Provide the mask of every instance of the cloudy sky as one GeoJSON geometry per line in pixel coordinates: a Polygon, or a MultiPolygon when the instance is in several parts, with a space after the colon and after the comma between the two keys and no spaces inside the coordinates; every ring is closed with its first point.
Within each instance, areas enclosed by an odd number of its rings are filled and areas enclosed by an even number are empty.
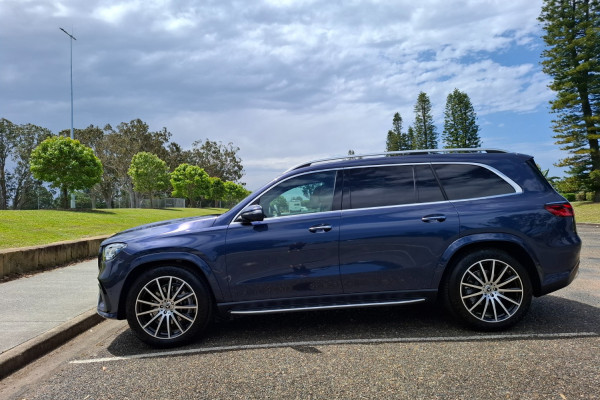
{"type": "Polygon", "coordinates": [[[540,165],[556,174],[561,173],[551,165],[565,155],[553,143],[548,102],[553,96],[539,63],[543,44],[538,20],[542,0],[513,1],[499,0],[340,1],[326,0],[196,0],[0,0],[0,116],[18,124],[33,123],[57,131],[70,128],[69,38],[58,27],[73,33],[77,40],[73,44],[74,120],[75,128],[141,119],[154,131],[166,127],[173,135],[173,140],[185,147],[202,138],[238,145],[246,173],[243,180],[253,190],[292,165],[311,159],[345,155],[351,148],[357,153],[382,152],[394,112],[402,114],[405,129],[414,122],[413,107],[420,90],[429,94],[440,136],[446,97],[455,87],[468,93],[476,110],[484,146],[533,154],[540,165]]]}

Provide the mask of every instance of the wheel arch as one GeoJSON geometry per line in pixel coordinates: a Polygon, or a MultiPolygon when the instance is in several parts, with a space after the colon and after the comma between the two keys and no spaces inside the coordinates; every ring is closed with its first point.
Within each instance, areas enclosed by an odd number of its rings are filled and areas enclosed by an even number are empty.
{"type": "Polygon", "coordinates": [[[541,279],[537,262],[531,252],[526,250],[525,246],[516,238],[509,237],[485,238],[471,238],[467,240],[460,240],[454,243],[443,256],[443,265],[440,270],[436,275],[436,280],[435,284],[438,289],[442,286],[459,260],[467,254],[481,250],[492,249],[503,251],[510,255],[520,262],[526,270],[530,279],[534,296],[541,296],[541,279]]]}
{"type": "Polygon", "coordinates": [[[212,298],[212,304],[215,305],[222,294],[220,287],[210,268],[202,261],[190,259],[190,255],[183,253],[156,253],[158,254],[146,255],[136,260],[132,263],[133,267],[127,276],[120,291],[118,310],[118,319],[124,319],[126,315],[126,304],[130,289],[136,280],[144,273],[154,268],[165,266],[170,266],[182,268],[196,276],[206,287],[212,298]]]}

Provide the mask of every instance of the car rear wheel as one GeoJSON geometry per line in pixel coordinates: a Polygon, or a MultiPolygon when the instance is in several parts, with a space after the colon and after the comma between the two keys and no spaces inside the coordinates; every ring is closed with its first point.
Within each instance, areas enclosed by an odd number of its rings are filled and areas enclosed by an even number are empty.
{"type": "Polygon", "coordinates": [[[167,347],[180,345],[189,341],[201,333],[206,327],[210,319],[212,306],[211,298],[205,284],[193,274],[186,270],[174,267],[157,267],[140,276],[131,287],[127,301],[127,319],[130,327],[141,340],[155,347],[167,347]]]}
{"type": "Polygon", "coordinates": [[[478,251],[469,254],[457,262],[446,282],[444,289],[448,305],[453,314],[469,326],[476,329],[490,331],[508,328],[521,320],[528,310],[532,299],[532,289],[529,276],[525,268],[515,259],[503,251],[491,249],[478,251]]]}

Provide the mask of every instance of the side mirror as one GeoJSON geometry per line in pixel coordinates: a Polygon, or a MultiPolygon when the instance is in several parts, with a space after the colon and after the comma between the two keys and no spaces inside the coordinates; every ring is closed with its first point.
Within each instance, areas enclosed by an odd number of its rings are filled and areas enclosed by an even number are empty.
{"type": "Polygon", "coordinates": [[[263,221],[265,217],[262,207],[259,205],[251,205],[244,209],[240,215],[242,223],[248,223],[260,221],[263,221]]]}

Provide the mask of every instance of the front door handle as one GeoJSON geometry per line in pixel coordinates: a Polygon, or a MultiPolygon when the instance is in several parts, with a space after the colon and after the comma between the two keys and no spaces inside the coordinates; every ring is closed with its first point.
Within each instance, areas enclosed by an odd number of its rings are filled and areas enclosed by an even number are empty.
{"type": "Polygon", "coordinates": [[[309,228],[308,230],[312,233],[324,232],[328,232],[331,231],[332,227],[331,225],[325,224],[319,224],[321,225],[316,225],[309,228]]]}
{"type": "Polygon", "coordinates": [[[434,222],[443,222],[446,220],[446,216],[441,214],[437,214],[433,215],[428,215],[421,218],[422,221],[427,223],[434,222]]]}

